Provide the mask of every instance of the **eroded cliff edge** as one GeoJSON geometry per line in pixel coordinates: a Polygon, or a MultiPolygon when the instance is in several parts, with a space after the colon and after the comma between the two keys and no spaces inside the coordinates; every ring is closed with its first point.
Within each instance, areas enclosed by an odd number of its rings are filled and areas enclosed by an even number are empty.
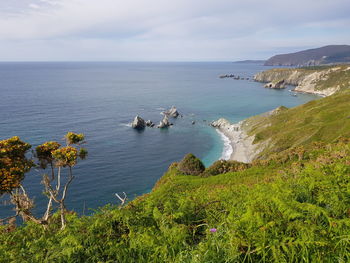
{"type": "Polygon", "coordinates": [[[284,80],[284,84],[296,86],[295,87],[294,91],[315,94],[325,96],[332,95],[338,91],[346,89],[350,87],[350,65],[339,65],[335,66],[324,66],[316,67],[294,68],[278,68],[272,69],[258,73],[253,77],[255,81],[266,83],[271,82],[275,83],[284,80]]]}

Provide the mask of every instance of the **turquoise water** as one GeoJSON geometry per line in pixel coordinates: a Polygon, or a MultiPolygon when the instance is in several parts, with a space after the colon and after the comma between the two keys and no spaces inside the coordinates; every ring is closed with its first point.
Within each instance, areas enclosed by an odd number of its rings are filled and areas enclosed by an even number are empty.
{"type": "MultiPolygon", "coordinates": [[[[272,109],[282,105],[290,107],[304,103],[316,97],[300,94],[296,97],[291,96],[289,90],[278,90],[264,89],[262,84],[247,80],[219,79],[220,74],[234,74],[250,78],[257,72],[268,68],[260,65],[227,63],[0,63],[0,139],[5,139],[16,135],[35,146],[47,140],[60,140],[67,131],[83,132],[86,136],[89,153],[88,159],[77,166],[75,170],[76,178],[72,185],[67,202],[67,207],[80,213],[84,205],[88,208],[94,209],[109,203],[119,203],[113,193],[125,191],[130,199],[149,191],[171,163],[180,160],[186,153],[191,152],[201,158],[207,166],[222,156],[223,143],[217,132],[207,124],[211,121],[223,117],[235,122],[272,109]],[[161,118],[160,111],[174,104],[185,117],[173,121],[175,125],[168,130],[150,129],[140,132],[133,130],[128,125],[137,113],[144,118],[159,122],[161,118]],[[192,120],[196,121],[195,125],[190,124],[192,120]]],[[[28,191],[38,204],[37,213],[46,200],[42,193],[42,189],[40,172],[33,170],[26,178],[24,183],[28,191]]],[[[0,215],[8,213],[10,206],[1,206],[0,215]]]]}

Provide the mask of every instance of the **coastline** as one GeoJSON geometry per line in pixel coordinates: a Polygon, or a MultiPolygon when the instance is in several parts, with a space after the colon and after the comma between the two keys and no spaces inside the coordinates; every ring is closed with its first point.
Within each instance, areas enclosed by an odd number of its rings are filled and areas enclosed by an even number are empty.
{"type": "Polygon", "coordinates": [[[234,147],[229,137],[228,137],[219,129],[215,129],[216,131],[219,135],[224,144],[220,159],[221,160],[230,160],[231,156],[232,155],[234,150],[233,151],[234,147]]]}
{"type": "Polygon", "coordinates": [[[338,77],[339,74],[343,74],[343,72],[350,72],[350,67],[342,65],[335,65],[330,68],[323,68],[307,70],[302,68],[276,68],[263,71],[255,74],[253,79],[258,82],[265,83],[277,83],[283,80],[283,84],[288,85],[294,86],[293,91],[298,92],[318,95],[324,97],[326,97],[334,94],[340,90],[346,88],[348,79],[343,79],[338,77]]]}
{"type": "Polygon", "coordinates": [[[218,133],[220,134],[224,141],[224,150],[222,154],[221,159],[229,160],[233,160],[241,162],[248,163],[252,161],[257,154],[256,147],[253,143],[254,137],[247,135],[243,128],[243,121],[235,124],[231,124],[228,120],[222,118],[218,120],[211,123],[211,126],[217,129],[218,133]],[[226,141],[228,140],[231,147],[227,147],[226,141]],[[227,140],[224,139],[226,136],[227,140]]]}

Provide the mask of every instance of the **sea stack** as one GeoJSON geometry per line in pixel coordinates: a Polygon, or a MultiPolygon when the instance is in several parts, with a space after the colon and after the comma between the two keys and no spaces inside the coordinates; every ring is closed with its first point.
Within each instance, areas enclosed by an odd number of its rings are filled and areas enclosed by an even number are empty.
{"type": "Polygon", "coordinates": [[[146,123],[145,123],[144,119],[142,119],[138,114],[134,119],[131,125],[132,127],[132,128],[140,130],[144,129],[146,127],[146,123]]]}
{"type": "Polygon", "coordinates": [[[162,119],[157,127],[160,128],[166,128],[170,126],[171,124],[169,121],[168,117],[165,115],[163,119],[163,121],[162,119]]]}
{"type": "Polygon", "coordinates": [[[174,106],[173,105],[170,109],[162,113],[165,115],[171,117],[176,118],[180,115],[176,107],[174,106]]]}
{"type": "Polygon", "coordinates": [[[147,120],[145,123],[147,127],[154,127],[155,124],[150,120],[147,120]]]}

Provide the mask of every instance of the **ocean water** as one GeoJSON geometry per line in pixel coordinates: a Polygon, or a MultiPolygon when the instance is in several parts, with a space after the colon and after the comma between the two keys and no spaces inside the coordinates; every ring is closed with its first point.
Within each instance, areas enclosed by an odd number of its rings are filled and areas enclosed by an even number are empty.
{"type": "MultiPolygon", "coordinates": [[[[233,74],[251,78],[255,73],[269,68],[254,64],[217,63],[67,63],[0,63],[0,140],[17,135],[34,146],[48,140],[56,140],[61,141],[67,130],[85,134],[89,153],[88,159],[79,163],[74,170],[76,177],[72,184],[67,200],[67,207],[79,213],[86,207],[87,213],[108,203],[119,204],[114,193],[126,192],[129,200],[150,190],[172,162],[180,160],[186,153],[190,152],[200,157],[207,166],[218,159],[229,155],[230,148],[224,138],[208,125],[210,121],[223,117],[235,122],[275,108],[281,105],[292,107],[316,98],[312,95],[300,94],[295,98],[287,89],[281,90],[264,89],[262,84],[247,80],[219,79],[220,74],[233,74]],[[172,121],[174,126],[166,130],[148,128],[143,131],[132,130],[129,124],[137,114],[144,118],[157,123],[162,119],[160,112],[174,104],[185,117],[172,121]],[[193,119],[196,123],[192,126],[193,119]]],[[[42,194],[41,171],[33,170],[24,181],[27,190],[37,203],[36,213],[39,212],[46,199],[42,194]]],[[[0,216],[8,214],[10,206],[1,205],[0,216]]]]}

